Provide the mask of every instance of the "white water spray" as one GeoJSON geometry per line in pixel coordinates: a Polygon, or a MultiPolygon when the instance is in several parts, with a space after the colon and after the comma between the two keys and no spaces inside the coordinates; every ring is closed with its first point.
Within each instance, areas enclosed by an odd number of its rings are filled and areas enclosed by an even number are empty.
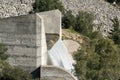
{"type": "Polygon", "coordinates": [[[65,69],[71,72],[75,69],[74,68],[72,64],[73,62],[73,60],[71,56],[68,52],[66,47],[60,38],[54,45],[51,50],[49,50],[48,54],[52,62],[52,66],[53,65],[64,68],[65,69]]]}

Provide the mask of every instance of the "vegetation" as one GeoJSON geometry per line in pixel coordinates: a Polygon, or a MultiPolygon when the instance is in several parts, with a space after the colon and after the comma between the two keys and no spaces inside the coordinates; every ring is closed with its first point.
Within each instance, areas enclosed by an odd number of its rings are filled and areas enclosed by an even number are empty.
{"type": "Polygon", "coordinates": [[[72,11],[68,10],[70,11],[66,11],[63,16],[62,21],[63,28],[69,29],[67,28],[73,28],[74,25],[75,27],[75,23],[76,19],[74,15],[72,15],[72,11]]]}
{"type": "Polygon", "coordinates": [[[63,28],[68,28],[73,27],[76,19],[75,18],[72,14],[73,13],[69,10],[70,11],[65,10],[64,6],[62,4],[59,0],[36,0],[36,1],[33,5],[33,11],[29,12],[31,13],[35,13],[38,12],[47,11],[51,10],[58,9],[62,12],[63,16],[62,21],[63,28]]]}
{"type": "Polygon", "coordinates": [[[76,16],[76,17],[72,15],[72,12],[71,11],[67,11],[64,16],[63,19],[63,28],[70,29],[72,29],[83,35],[87,36],[88,37],[93,37],[91,36],[93,33],[93,24],[94,16],[91,14],[87,12],[81,11],[79,11],[77,15],[76,16]]]}
{"type": "Polygon", "coordinates": [[[94,39],[88,40],[90,41],[82,45],[82,49],[77,52],[76,51],[75,58],[77,60],[77,64],[75,65],[76,73],[76,74],[80,80],[116,80],[120,79],[120,64],[119,59],[120,55],[119,54],[119,50],[118,46],[114,44],[114,43],[111,39],[107,38],[102,38],[101,36],[101,39],[94,39]]]}
{"type": "Polygon", "coordinates": [[[4,61],[8,58],[8,54],[5,54],[7,50],[7,48],[5,47],[6,46],[0,43],[0,60],[4,61]]]}
{"type": "Polygon", "coordinates": [[[36,1],[33,5],[33,11],[31,12],[38,12],[51,10],[58,9],[63,13],[64,13],[64,9],[65,10],[62,4],[59,0],[36,0],[36,1]]]}
{"type": "Polygon", "coordinates": [[[110,20],[113,22],[113,29],[111,33],[110,32],[111,36],[110,37],[114,42],[116,44],[120,47],[120,25],[119,21],[117,17],[116,17],[113,19],[110,20]]]}
{"type": "Polygon", "coordinates": [[[75,55],[75,60],[76,58],[77,64],[75,65],[76,73],[76,74],[80,80],[119,80],[120,78],[120,61],[119,63],[120,55],[120,36],[119,38],[120,30],[120,26],[119,21],[117,17],[113,18],[115,19],[112,19],[114,29],[112,30],[110,34],[112,35],[108,38],[103,38],[101,33],[98,31],[93,32],[90,34],[88,42],[86,42],[83,44],[82,45],[82,49],[77,51],[75,55]]]}
{"type": "MultiPolygon", "coordinates": [[[[63,14],[62,22],[63,26],[63,28],[68,28],[73,31],[75,31],[74,30],[83,35],[88,37],[88,40],[85,41],[88,41],[82,44],[82,49],[77,51],[74,57],[77,62],[77,63],[75,66],[76,72],[76,76],[81,80],[119,80],[120,78],[120,64],[119,60],[120,54],[120,25],[118,20],[117,17],[113,19],[112,20],[114,29],[113,30],[110,34],[112,35],[108,38],[103,38],[101,33],[98,31],[93,32],[93,24],[94,16],[91,14],[87,12],[82,12],[84,11],[79,12],[76,16],[73,16],[71,11],[66,11],[59,0],[36,0],[36,2],[33,6],[34,10],[34,12],[38,12],[50,10],[55,9],[59,9],[63,14]]],[[[111,3],[113,3],[115,0],[105,0],[111,3]]],[[[116,2],[117,4],[120,3],[120,0],[116,0],[116,2]]]]}
{"type": "Polygon", "coordinates": [[[114,3],[115,2],[119,7],[120,4],[120,0],[104,0],[110,3],[114,3]]]}
{"type": "Polygon", "coordinates": [[[21,69],[17,67],[7,67],[11,65],[4,65],[4,67],[2,71],[2,76],[0,76],[0,80],[32,80],[31,76],[26,70],[26,72],[21,69]]]}
{"type": "Polygon", "coordinates": [[[105,0],[111,3],[112,3],[116,0],[105,0]]]}
{"type": "Polygon", "coordinates": [[[90,35],[93,31],[93,24],[94,16],[91,14],[87,12],[81,12],[83,11],[79,12],[77,16],[76,17],[75,27],[74,25],[73,29],[74,29],[78,32],[84,35],[89,37],[90,36],[89,33],[90,35]]]}
{"type": "Polygon", "coordinates": [[[6,55],[7,48],[4,46],[6,45],[0,44],[0,80],[31,80],[32,79],[30,74],[26,71],[24,71],[21,69],[17,67],[14,67],[10,65],[6,62],[6,60],[8,57],[7,53],[6,55]]]}
{"type": "Polygon", "coordinates": [[[71,11],[67,11],[63,17],[63,21],[62,25],[63,23],[63,28],[70,29],[77,31],[79,33],[88,37],[93,37],[91,36],[93,33],[93,24],[94,16],[91,14],[87,12],[81,11],[80,10],[77,16],[76,14],[76,17],[72,15],[72,12],[71,11]]]}

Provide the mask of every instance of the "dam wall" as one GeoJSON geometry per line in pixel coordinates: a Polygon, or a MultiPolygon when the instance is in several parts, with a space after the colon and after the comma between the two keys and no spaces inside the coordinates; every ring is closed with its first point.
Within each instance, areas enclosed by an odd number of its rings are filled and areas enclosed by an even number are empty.
{"type": "Polygon", "coordinates": [[[16,66],[17,66],[25,70],[28,70],[32,75],[32,76],[34,79],[39,78],[46,78],[49,80],[75,80],[74,76],[69,71],[69,73],[67,69],[71,69],[72,64],[69,59],[68,53],[66,48],[62,42],[61,35],[61,12],[58,10],[54,10],[50,11],[39,13],[21,16],[13,17],[6,18],[0,19],[0,43],[2,43],[6,45],[8,49],[7,53],[11,56],[8,59],[8,61],[11,65],[16,66]],[[55,67],[54,61],[56,61],[56,64],[61,64],[58,61],[62,62],[63,67],[58,65],[55,67]],[[59,55],[57,56],[59,57],[51,57],[50,59],[50,54],[53,56],[59,55]],[[48,52],[51,51],[51,53],[48,52]],[[56,59],[59,59],[59,61],[58,60],[56,59]],[[70,62],[70,66],[69,64],[70,62]],[[56,45],[58,46],[55,46],[56,45]],[[59,58],[60,57],[62,58],[59,58]],[[44,66],[46,67],[43,67],[44,66]]]}
{"type": "MultiPolygon", "coordinates": [[[[26,70],[32,71],[41,65],[41,53],[43,45],[43,44],[40,43],[46,43],[46,41],[42,39],[46,39],[41,37],[44,36],[41,34],[45,34],[44,31],[43,29],[42,31],[42,22],[41,18],[39,18],[36,14],[32,14],[30,15],[22,16],[6,18],[4,19],[0,19],[0,43],[1,43],[5,44],[8,48],[8,53],[10,56],[8,60],[8,61],[11,65],[18,66],[26,70]]],[[[45,48],[47,46],[45,45],[44,45],[45,48]]]]}
{"type": "MultiPolygon", "coordinates": [[[[51,10],[53,11],[49,11],[33,14],[20,16],[4,18],[0,19],[0,43],[1,43],[5,44],[8,48],[8,52],[7,52],[10,56],[8,60],[8,61],[11,65],[18,66],[22,68],[31,72],[33,71],[41,65],[47,65],[47,46],[49,42],[49,41],[53,40],[53,41],[58,40],[59,37],[60,39],[61,33],[61,12],[58,10],[51,10]],[[58,36],[55,36],[55,40],[54,39],[54,35],[56,35],[58,36]]],[[[52,47],[53,43],[51,46],[52,47]]]]}
{"type": "MultiPolygon", "coordinates": [[[[58,10],[50,10],[52,11],[47,11],[39,13],[40,16],[43,17],[44,22],[45,32],[47,34],[52,34],[50,35],[58,34],[61,39],[62,32],[61,27],[61,18],[62,16],[60,11],[58,10]]],[[[48,38],[47,37],[47,39],[48,39],[48,38]]]]}

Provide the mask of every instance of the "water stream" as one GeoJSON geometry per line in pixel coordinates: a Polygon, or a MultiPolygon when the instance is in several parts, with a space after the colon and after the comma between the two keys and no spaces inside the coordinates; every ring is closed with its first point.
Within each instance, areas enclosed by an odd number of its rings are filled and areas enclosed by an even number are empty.
{"type": "Polygon", "coordinates": [[[64,68],[65,69],[71,72],[74,71],[74,66],[72,65],[73,61],[72,57],[71,56],[68,52],[66,47],[60,38],[54,45],[51,49],[51,50],[48,51],[48,54],[52,62],[52,66],[53,65],[64,68]]]}

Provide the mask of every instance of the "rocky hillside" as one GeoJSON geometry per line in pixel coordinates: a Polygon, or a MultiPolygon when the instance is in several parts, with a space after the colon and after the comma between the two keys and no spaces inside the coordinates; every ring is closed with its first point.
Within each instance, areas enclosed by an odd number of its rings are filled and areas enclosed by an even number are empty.
{"type": "MultiPolygon", "coordinates": [[[[103,0],[61,0],[61,1],[65,7],[67,9],[72,10],[73,14],[77,14],[78,11],[86,11],[90,12],[94,14],[96,18],[96,20],[94,20],[95,28],[96,29],[97,27],[101,27],[101,31],[106,35],[108,31],[110,31],[111,28],[112,30],[112,24],[113,24],[111,20],[109,19],[112,19],[117,16],[119,19],[120,21],[120,9],[115,7],[112,5],[108,3],[103,0]]],[[[8,17],[11,16],[15,16],[28,14],[28,12],[32,10],[32,4],[33,4],[35,0],[0,0],[0,18],[8,17]]]]}
{"type": "Polygon", "coordinates": [[[103,0],[61,0],[65,7],[65,8],[73,11],[73,14],[75,14],[79,11],[87,11],[93,13],[95,15],[96,19],[94,22],[94,23],[96,27],[96,28],[100,26],[101,28],[102,26],[101,31],[106,34],[103,35],[106,35],[109,30],[110,32],[111,27],[112,29],[112,24],[113,24],[110,19],[112,19],[117,16],[119,19],[120,21],[120,9],[115,7],[112,5],[108,3],[103,0]]]}
{"type": "Polygon", "coordinates": [[[34,0],[0,0],[0,18],[3,18],[11,16],[15,16],[28,14],[30,10],[31,12],[32,9],[32,2],[33,4],[34,0]]]}

